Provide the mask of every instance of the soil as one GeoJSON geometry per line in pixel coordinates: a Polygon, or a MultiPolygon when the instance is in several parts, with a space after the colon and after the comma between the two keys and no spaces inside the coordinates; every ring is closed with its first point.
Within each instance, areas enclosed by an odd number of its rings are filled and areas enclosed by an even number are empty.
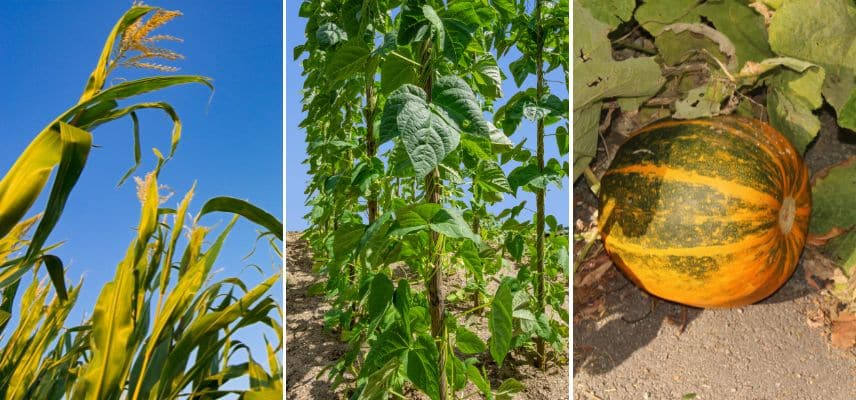
{"type": "MultiPolygon", "coordinates": [[[[576,282],[584,280],[586,274],[594,274],[585,287],[574,287],[573,382],[575,399],[824,399],[835,400],[856,399],[856,357],[852,351],[833,348],[829,343],[829,328],[823,324],[827,301],[814,285],[805,280],[805,267],[815,262],[820,253],[816,251],[805,251],[795,274],[778,292],[761,303],[737,309],[707,310],[688,308],[686,330],[682,333],[672,321],[680,319],[681,306],[660,300],[655,302],[624,277],[595,245],[577,273],[576,282]]],[[[820,115],[823,126],[819,137],[806,154],[806,162],[812,174],[856,154],[856,135],[852,132],[839,132],[828,109],[820,115]]],[[[582,179],[575,187],[574,220],[581,220],[578,226],[587,227],[597,203],[582,179]]],[[[596,173],[604,167],[605,150],[601,148],[599,158],[593,165],[596,173]]],[[[616,135],[611,134],[605,139],[613,155],[616,135]]]]}
{"type": "Polygon", "coordinates": [[[311,296],[307,292],[311,285],[319,280],[312,270],[311,253],[307,242],[299,239],[300,232],[286,232],[286,303],[285,307],[286,323],[286,397],[290,399],[334,399],[339,398],[331,389],[330,382],[324,373],[324,367],[333,363],[347,351],[347,346],[333,334],[324,329],[323,317],[330,307],[322,301],[323,297],[311,296]]]}
{"type": "MultiPolygon", "coordinates": [[[[323,316],[330,308],[322,296],[310,296],[307,291],[311,285],[321,281],[322,277],[312,271],[312,256],[307,243],[300,238],[300,232],[286,232],[286,398],[297,400],[320,400],[344,398],[345,383],[335,392],[324,368],[334,363],[347,351],[347,345],[339,341],[338,337],[323,327],[323,316]]],[[[514,352],[508,355],[500,369],[486,353],[477,356],[487,371],[492,387],[497,388],[507,378],[517,379],[525,386],[525,390],[513,397],[518,400],[552,400],[568,398],[569,378],[569,356],[567,352],[553,355],[546,371],[535,368],[530,363],[530,354],[514,352]]],[[[489,336],[486,314],[471,313],[458,321],[486,341],[489,336]]],[[[460,274],[446,276],[446,292],[452,293],[465,284],[466,277],[460,274]]],[[[482,399],[475,386],[469,385],[458,393],[458,398],[471,399],[482,399]]],[[[409,388],[404,393],[409,399],[428,399],[421,393],[409,388]]],[[[464,309],[463,305],[451,303],[448,310],[459,315],[464,309]]],[[[495,291],[498,280],[488,282],[488,292],[495,291]]],[[[517,272],[502,270],[505,275],[517,272]]],[[[413,286],[413,290],[419,290],[419,284],[413,286]]]]}

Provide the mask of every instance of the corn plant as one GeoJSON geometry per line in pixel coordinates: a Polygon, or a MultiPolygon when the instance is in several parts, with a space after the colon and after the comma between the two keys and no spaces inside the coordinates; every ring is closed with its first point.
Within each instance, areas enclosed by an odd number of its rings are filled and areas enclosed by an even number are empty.
{"type": "MultiPolygon", "coordinates": [[[[536,42],[550,68],[564,66],[560,45],[567,42],[567,18],[559,18],[568,2],[561,2],[531,15],[522,4],[510,2],[431,1],[304,1],[299,15],[307,19],[306,42],[295,50],[295,58],[304,54],[304,121],[311,181],[307,189],[310,228],[303,234],[313,249],[317,270],[326,276],[325,295],[334,306],[324,319],[351,348],[328,372],[337,386],[345,384],[351,398],[383,398],[390,395],[403,396],[406,384],[436,399],[455,398],[471,382],[485,398],[506,397],[521,387],[513,378],[494,389],[490,386],[485,367],[475,355],[486,351],[500,367],[510,350],[527,351],[534,344],[538,364],[545,365],[544,338],[559,351],[567,334],[567,324],[546,314],[547,303],[563,317],[567,283],[558,278],[567,264],[567,238],[554,234],[546,241],[545,224],[556,234],[562,227],[543,211],[543,190],[567,175],[568,163],[543,159],[544,126],[567,120],[562,101],[550,95],[543,80],[526,96],[516,95],[489,120],[483,114],[493,111],[493,102],[502,97],[503,74],[496,60],[510,46],[525,47],[524,58],[536,59],[536,42]],[[520,189],[541,192],[539,225],[515,221],[524,205],[493,216],[488,207],[520,189]],[[472,307],[463,315],[489,308],[488,326],[491,336],[487,344],[446,304],[472,298],[472,307]],[[540,121],[541,162],[510,138],[524,116],[540,121]],[[447,287],[447,276],[459,270],[469,278],[467,286],[454,292],[447,287]],[[522,262],[526,238],[542,261],[530,267],[522,262]],[[498,275],[510,258],[520,263],[517,277],[498,275]],[[564,31],[552,26],[543,31],[533,25],[544,22],[566,25],[564,31]],[[502,167],[511,161],[523,164],[507,176],[502,167]],[[492,296],[486,290],[490,279],[502,282],[492,296]],[[554,32],[565,33],[557,39],[545,39],[554,32]]],[[[567,148],[567,128],[556,138],[567,148]]],[[[523,74],[536,70],[524,65],[523,74]]]]}
{"type": "Polygon", "coordinates": [[[120,107],[118,101],[171,86],[197,82],[213,89],[209,78],[198,76],[154,76],[105,87],[108,75],[120,66],[143,67],[169,72],[174,68],[154,63],[153,59],[176,60],[179,54],[154,46],[157,41],[171,38],[150,33],[181,13],[136,4],[119,19],[108,37],[98,61],[77,104],[56,118],[30,143],[0,183],[0,287],[3,299],[0,305],[0,333],[8,326],[22,277],[32,270],[33,280],[20,297],[21,309],[17,324],[0,351],[0,397],[8,399],[109,399],[180,398],[211,399],[234,393],[248,399],[282,397],[282,377],[277,355],[282,345],[279,305],[266,294],[282,274],[278,270],[252,289],[235,276],[215,281],[211,270],[231,228],[240,215],[263,228],[277,254],[283,233],[281,221],[244,200],[221,196],[207,201],[196,216],[186,221],[193,188],[176,209],[162,208],[157,180],[159,172],[176,150],[181,134],[181,123],[174,109],[167,102],[145,102],[120,107]],[[119,183],[133,174],[141,159],[136,110],[148,108],[161,109],[174,121],[170,149],[166,157],[156,150],[157,167],[137,184],[142,213],[136,235],[116,269],[115,277],[102,288],[91,316],[82,325],[65,328],[66,319],[80,292],[82,283],[68,289],[61,259],[47,253],[56,246],[44,246],[86,162],[92,139],[91,131],[102,124],[129,115],[134,123],[135,163],[119,183]],[[276,335],[276,342],[266,342],[266,368],[252,357],[248,346],[233,338],[234,333],[249,326],[269,326],[276,335]],[[215,212],[233,213],[235,217],[208,248],[202,246],[211,229],[199,225],[202,216],[215,212]],[[23,220],[55,169],[54,179],[43,214],[23,220]],[[225,382],[248,375],[250,386],[247,390],[224,390],[225,382]],[[45,265],[55,294],[49,299],[50,289],[37,271],[45,265]],[[247,362],[237,363],[230,361],[239,350],[249,353],[247,362]],[[190,233],[186,240],[179,240],[187,221],[190,233]],[[27,240],[27,231],[35,225],[35,233],[27,240]]]}

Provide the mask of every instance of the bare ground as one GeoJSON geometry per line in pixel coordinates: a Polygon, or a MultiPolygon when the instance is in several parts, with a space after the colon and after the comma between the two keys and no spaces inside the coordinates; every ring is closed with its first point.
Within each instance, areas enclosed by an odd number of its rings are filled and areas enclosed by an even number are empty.
{"type": "MultiPolygon", "coordinates": [[[[300,239],[300,232],[287,232],[286,240],[286,398],[297,400],[317,399],[322,400],[343,398],[344,388],[332,392],[330,381],[327,377],[324,368],[336,362],[347,350],[347,346],[323,327],[323,316],[330,308],[322,296],[310,296],[307,291],[310,285],[321,281],[321,277],[312,272],[312,259],[307,243],[300,239]]],[[[507,357],[501,369],[485,353],[477,356],[487,370],[492,387],[496,388],[507,378],[517,379],[527,388],[514,397],[519,400],[552,400],[568,398],[569,376],[568,353],[552,354],[551,361],[545,372],[531,366],[528,354],[514,352],[507,357]]],[[[487,321],[484,314],[471,313],[460,321],[485,341],[489,337],[487,321]]],[[[447,277],[447,289],[449,293],[464,285],[465,277],[459,274],[447,277]]],[[[476,388],[470,384],[462,391],[458,392],[458,398],[469,399],[480,399],[476,388]]],[[[428,399],[414,390],[409,390],[404,394],[411,399],[428,399]]],[[[458,314],[463,308],[451,303],[450,311],[458,314]]],[[[488,286],[489,291],[495,290],[497,283],[491,282],[488,286]]]]}
{"type": "MultiPolygon", "coordinates": [[[[577,274],[604,273],[583,289],[574,288],[573,376],[574,399],[678,399],[694,393],[697,399],[818,399],[840,400],[856,399],[856,357],[851,351],[832,348],[828,340],[829,329],[824,324],[825,298],[805,280],[805,268],[819,253],[806,250],[796,272],[783,288],[761,303],[737,309],[712,310],[688,309],[688,323],[683,334],[669,321],[679,319],[680,306],[659,300],[655,309],[646,317],[652,299],[627,280],[595,247],[589,254],[596,255],[582,265],[577,274]]],[[[806,162],[813,173],[856,154],[853,132],[838,132],[831,115],[827,111],[820,116],[824,126],[819,138],[806,154],[806,162]]],[[[575,201],[574,218],[587,221],[596,202],[584,182],[578,182],[574,189],[575,201]]],[[[612,152],[621,138],[613,134],[605,138],[612,152]]],[[[601,155],[595,165],[595,172],[606,164],[601,148],[601,155]]]]}

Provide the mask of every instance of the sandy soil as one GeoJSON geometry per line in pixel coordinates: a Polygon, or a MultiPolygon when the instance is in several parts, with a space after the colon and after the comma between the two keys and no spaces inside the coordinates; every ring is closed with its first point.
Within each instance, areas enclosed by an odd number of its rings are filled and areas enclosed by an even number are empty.
{"type": "MultiPolygon", "coordinates": [[[[856,358],[851,351],[834,349],[829,346],[828,330],[815,321],[823,300],[818,292],[805,281],[803,266],[811,256],[804,252],[802,262],[791,280],[773,296],[758,304],[738,309],[712,310],[689,309],[686,331],[678,335],[679,328],[667,322],[678,317],[681,307],[661,300],[651,314],[643,318],[650,309],[651,300],[612,266],[589,289],[575,291],[574,355],[574,398],[579,399],[679,399],[694,392],[697,399],[820,399],[837,400],[856,399],[856,358]]],[[[838,132],[829,113],[822,114],[823,129],[820,137],[806,155],[807,166],[814,172],[856,154],[855,135],[851,132],[838,132]]],[[[575,188],[575,218],[587,218],[596,202],[582,181],[575,188]]],[[[579,273],[596,270],[601,261],[588,263],[579,273]]],[[[612,147],[617,140],[610,134],[606,141],[612,147]]],[[[596,166],[604,165],[602,156],[596,166]]]]}
{"type": "Polygon", "coordinates": [[[331,385],[325,374],[320,377],[316,377],[328,365],[333,363],[346,352],[347,346],[339,341],[337,337],[323,328],[323,314],[329,310],[329,306],[323,303],[319,297],[308,296],[308,287],[319,279],[312,272],[311,254],[307,243],[299,239],[299,233],[287,231],[286,243],[286,398],[300,400],[309,399],[335,399],[340,398],[331,391],[331,385]]]}
{"type": "Polygon", "coordinates": [[[856,399],[856,359],[848,352],[829,348],[823,329],[810,327],[806,317],[817,309],[813,292],[802,277],[804,272],[800,268],[788,283],[772,297],[759,304],[738,309],[714,310],[689,309],[686,331],[680,335],[678,327],[668,322],[670,318],[679,319],[680,307],[660,300],[652,314],[634,323],[650,310],[651,299],[631,284],[617,271],[611,271],[605,316],[598,320],[589,320],[574,325],[574,387],[576,399],[680,399],[684,394],[697,393],[697,399],[856,399]]]}
{"type": "MultiPolygon", "coordinates": [[[[331,385],[324,368],[333,363],[346,352],[347,346],[339,341],[337,337],[323,328],[323,314],[330,309],[321,296],[309,296],[307,290],[310,285],[320,281],[320,277],[312,272],[311,254],[305,241],[300,240],[300,232],[287,232],[286,240],[286,398],[296,400],[323,399],[340,399],[343,395],[343,388],[336,392],[331,391],[331,385]]],[[[568,398],[569,376],[568,353],[553,355],[553,361],[544,372],[529,365],[529,354],[511,353],[500,370],[487,353],[478,356],[487,370],[493,388],[497,388],[506,378],[515,378],[523,383],[527,389],[514,397],[519,400],[551,400],[568,398]]],[[[460,322],[465,324],[485,341],[488,337],[486,314],[480,315],[473,313],[460,322]]],[[[451,292],[464,284],[464,278],[461,274],[447,277],[447,291],[451,292]]],[[[480,399],[475,387],[470,385],[457,394],[467,399],[480,399]]],[[[420,393],[411,390],[405,393],[410,399],[428,399],[420,393]]],[[[495,290],[496,282],[489,283],[489,291],[495,290]]],[[[451,306],[449,311],[458,313],[461,309],[451,306]]]]}

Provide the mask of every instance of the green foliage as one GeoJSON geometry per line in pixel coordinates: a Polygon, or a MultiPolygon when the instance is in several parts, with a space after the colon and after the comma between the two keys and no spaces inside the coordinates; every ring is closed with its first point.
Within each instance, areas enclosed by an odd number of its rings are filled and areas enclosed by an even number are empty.
{"type": "Polygon", "coordinates": [[[783,3],[776,11],[769,27],[770,45],[777,54],[797,58],[820,65],[824,69],[826,77],[823,88],[823,96],[836,111],[839,125],[852,130],[856,130],[856,72],[856,45],[852,39],[856,34],[856,6],[845,0],[828,0],[818,1],[796,0],[783,3]]]}
{"type": "Polygon", "coordinates": [[[856,159],[852,158],[846,162],[833,167],[817,177],[812,188],[812,217],[810,223],[810,233],[817,235],[827,235],[836,230],[842,231],[850,229],[856,225],[856,213],[852,212],[853,207],[850,206],[856,196],[856,187],[852,184],[856,178],[856,159]]]}
{"type": "Polygon", "coordinates": [[[574,121],[574,163],[573,180],[577,179],[595,156],[600,113],[605,98],[629,98],[644,100],[656,94],[664,82],[659,68],[653,57],[642,57],[616,61],[612,58],[610,42],[606,35],[611,31],[610,26],[595,19],[589,11],[578,2],[574,2],[574,41],[573,48],[575,77],[573,87],[574,94],[573,107],[576,117],[574,121]]]}
{"type": "Polygon", "coordinates": [[[854,77],[856,49],[851,39],[856,28],[856,7],[842,0],[784,2],[773,10],[764,5],[751,5],[734,0],[711,2],[653,0],[642,3],[627,17],[627,3],[605,10],[605,3],[575,2],[575,69],[574,176],[575,181],[595,156],[601,109],[607,106],[625,111],[639,111],[643,123],[666,115],[679,119],[699,118],[738,112],[766,120],[788,137],[801,153],[812,143],[820,128],[820,121],[815,113],[826,101],[835,109],[840,126],[854,130],[855,82],[854,77]],[[630,44],[620,22],[637,23],[653,37],[653,44],[630,44]],[[613,58],[613,46],[638,50],[635,55],[617,62],[613,58]],[[766,93],[766,104],[759,104],[749,97],[750,93],[758,94],[761,89],[766,93]],[[650,96],[657,96],[657,106],[646,106],[650,96]],[[651,88],[641,93],[626,93],[641,87],[651,88]],[[668,104],[668,109],[654,109],[668,104]]]}
{"type": "MultiPolygon", "coordinates": [[[[333,3],[305,0],[300,15],[307,20],[306,41],[294,51],[303,60],[305,118],[301,123],[307,143],[306,163],[312,178],[306,190],[307,203],[313,209],[305,216],[311,227],[305,233],[320,271],[325,276],[325,294],[333,309],[326,315],[327,326],[337,330],[350,349],[328,373],[336,384],[346,384],[345,374],[355,373],[351,398],[384,398],[401,393],[404,385],[424,392],[431,399],[464,389],[469,380],[486,398],[508,398],[521,389],[509,380],[499,391],[491,387],[477,354],[531,350],[535,326],[551,326],[541,332],[552,338],[560,331],[566,339],[566,310],[550,321],[534,298],[539,277],[522,261],[536,258],[534,221],[516,221],[524,205],[514,207],[514,211],[497,215],[488,210],[505,196],[517,196],[518,189],[534,192],[560,186],[569,173],[568,162],[548,160],[542,170],[534,157],[538,149],[516,140],[517,130],[526,124],[554,126],[559,154],[568,154],[569,102],[546,89],[523,88],[517,93],[502,93],[505,79],[514,79],[522,86],[529,74],[537,74],[536,53],[542,53],[542,72],[564,70],[567,85],[568,1],[540,2],[540,15],[531,6],[513,1],[379,1],[333,3]],[[520,320],[512,319],[512,304],[509,296],[506,320],[485,344],[472,326],[463,326],[461,313],[449,310],[463,307],[466,313],[495,309],[497,304],[489,282],[506,278],[509,265],[524,279],[515,280],[515,294],[528,300],[517,303],[546,324],[533,324],[523,333],[520,320]],[[466,277],[466,283],[449,294],[433,286],[447,275],[460,270],[466,277]],[[523,55],[507,71],[500,67],[501,59],[513,46],[523,55]],[[347,33],[331,46],[328,39],[332,25],[347,33]],[[514,233],[513,254],[502,247],[507,233],[514,233]],[[442,302],[457,304],[444,310],[432,299],[435,294],[442,302]],[[393,285],[393,276],[407,276],[393,285]],[[543,35],[536,41],[535,25],[543,35]]],[[[568,269],[554,255],[568,250],[567,236],[555,235],[548,241],[544,279],[562,283],[549,286],[549,305],[553,310],[565,310],[566,290],[560,275],[568,269]]],[[[563,351],[560,339],[549,341],[557,352],[563,351]]],[[[553,218],[552,230],[561,229],[553,218]]]]}

